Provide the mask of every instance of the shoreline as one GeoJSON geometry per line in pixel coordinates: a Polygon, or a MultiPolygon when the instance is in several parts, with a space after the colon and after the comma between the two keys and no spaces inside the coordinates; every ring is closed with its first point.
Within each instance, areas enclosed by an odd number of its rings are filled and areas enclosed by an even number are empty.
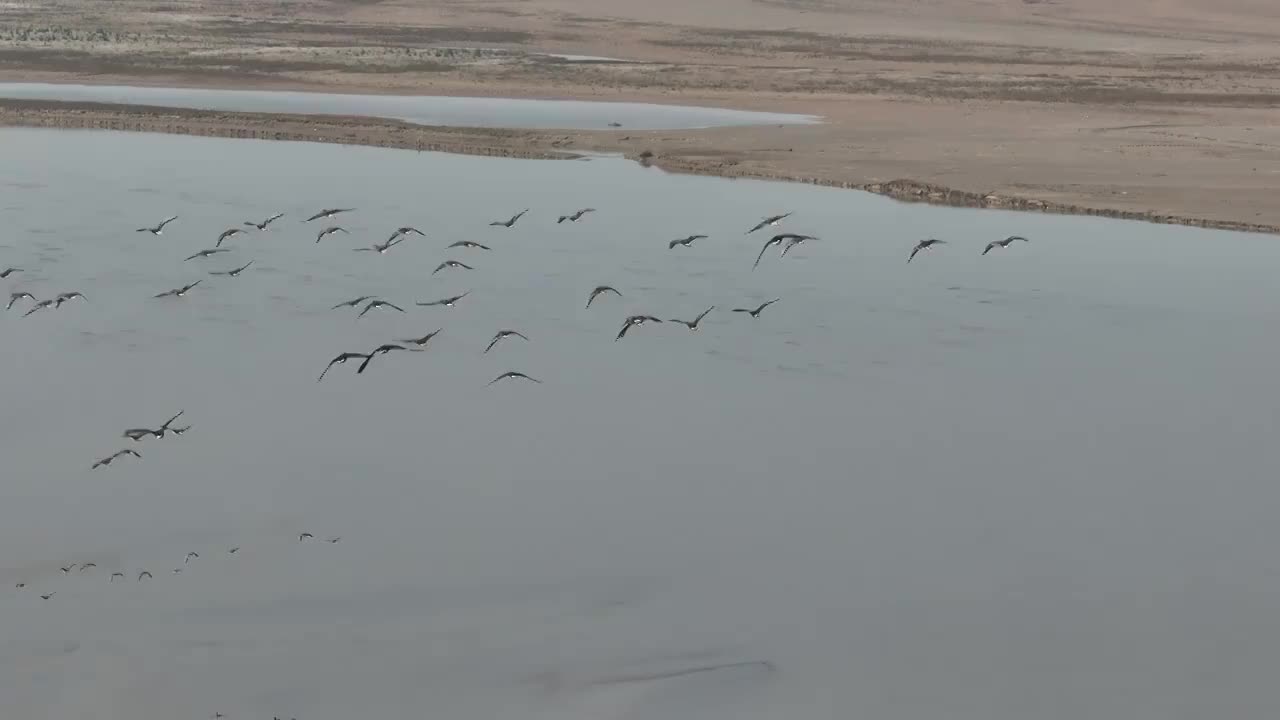
{"type": "MultiPolygon", "coordinates": [[[[648,156],[623,142],[635,135],[661,135],[664,131],[634,131],[621,139],[618,131],[542,130],[428,126],[375,117],[234,112],[101,103],[0,99],[0,127],[32,127],[146,132],[213,137],[330,143],[519,159],[576,159],[584,152],[614,154],[673,173],[803,183],[869,192],[901,201],[956,207],[1088,216],[1253,233],[1280,234],[1280,225],[1156,212],[1092,206],[1003,193],[975,191],[906,178],[878,181],[841,178],[830,172],[808,175],[767,167],[740,167],[738,163],[686,157],[658,152],[648,156]]],[[[680,132],[714,137],[718,128],[680,132]]]]}

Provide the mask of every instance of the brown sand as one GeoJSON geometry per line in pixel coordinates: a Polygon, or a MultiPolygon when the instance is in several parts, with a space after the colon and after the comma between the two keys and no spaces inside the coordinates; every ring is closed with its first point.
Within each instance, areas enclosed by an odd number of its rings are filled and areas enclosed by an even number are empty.
{"type": "Polygon", "coordinates": [[[651,101],[823,115],[825,125],[674,131],[520,131],[419,127],[362,118],[295,118],[121,107],[0,101],[0,123],[146,130],[359,143],[526,157],[560,156],[567,148],[619,152],[677,171],[800,180],[868,189],[912,200],[1106,215],[1280,232],[1280,204],[1272,200],[1280,169],[1280,61],[1274,57],[1274,38],[1280,37],[1280,6],[1266,0],[623,0],[286,1],[204,0],[185,2],[0,2],[0,79],[17,80],[651,101]],[[628,63],[569,63],[538,54],[547,52],[619,57],[628,63]]]}

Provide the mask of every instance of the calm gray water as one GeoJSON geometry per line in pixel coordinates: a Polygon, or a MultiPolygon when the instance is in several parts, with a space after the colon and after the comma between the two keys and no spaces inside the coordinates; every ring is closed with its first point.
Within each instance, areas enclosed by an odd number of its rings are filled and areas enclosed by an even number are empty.
{"type": "Polygon", "coordinates": [[[406,96],[151,87],[26,83],[0,83],[0,98],[132,104],[151,106],[242,112],[341,115],[390,118],[420,125],[544,129],[607,129],[612,121],[635,130],[674,129],[776,124],[807,124],[819,121],[813,116],[659,104],[433,96],[406,96]]]}
{"type": "Polygon", "coordinates": [[[4,130],[1,264],[28,269],[0,283],[0,291],[83,291],[90,300],[22,317],[25,300],[0,318],[5,468],[0,507],[0,692],[8,718],[346,718],[625,719],[1150,720],[1278,716],[1280,545],[1274,314],[1280,247],[1275,238],[1099,220],[909,206],[852,191],[666,175],[617,160],[515,161],[336,146],[67,131],[4,130]],[[763,237],[742,233],[761,214],[794,210],[785,228],[823,237],[750,269],[763,237]],[[427,353],[382,356],[361,376],[349,364],[314,382],[329,357],[444,328],[427,353]],[[677,325],[644,326],[614,342],[622,317],[635,312],[690,318],[711,304],[727,310],[781,297],[756,320],[717,310],[696,335],[677,325]],[[184,408],[191,432],[135,445],[144,454],[90,473],[90,462],[123,446],[124,428],[159,423],[184,408]],[[233,253],[183,263],[226,227],[285,211],[271,232],[232,239],[233,253]],[[299,217],[326,205],[359,208],[339,221],[353,232],[319,242],[299,217]],[[404,223],[428,231],[383,256],[354,252],[404,223]],[[149,296],[253,259],[239,279],[209,278],[181,301],[149,296]],[[410,312],[328,309],[360,294],[381,294],[410,312]],[[980,257],[985,242],[1017,231],[1033,241],[980,257]],[[932,234],[952,242],[905,264],[912,243],[932,234]],[[588,290],[605,282],[624,292],[583,309],[588,290]],[[481,353],[495,331],[510,327],[529,335],[481,353]],[[506,370],[521,370],[545,382],[484,384],[506,370]],[[471,290],[453,310],[412,305],[471,290]],[[161,238],[132,230],[180,214],[161,238]],[[666,241],[696,232],[711,238],[671,252],[666,241]],[[599,209],[574,225],[554,218],[581,206],[599,209]],[[512,230],[486,224],[533,207],[512,230]],[[430,272],[450,256],[477,269],[430,272]],[[459,238],[494,249],[445,252],[459,238]],[[76,561],[99,568],[65,576],[57,568],[76,561]]]}

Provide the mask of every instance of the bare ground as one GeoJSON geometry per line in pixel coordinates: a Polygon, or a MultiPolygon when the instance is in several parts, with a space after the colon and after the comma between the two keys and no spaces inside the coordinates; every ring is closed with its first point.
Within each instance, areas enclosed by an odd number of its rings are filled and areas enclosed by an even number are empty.
{"type": "Polygon", "coordinates": [[[1280,32],[1280,9],[1260,0],[950,0],[655,0],[639,3],[617,0],[295,1],[95,2],[0,2],[0,79],[21,80],[650,101],[819,114],[825,125],[676,131],[547,132],[415,127],[364,118],[303,118],[0,101],[0,123],[95,127],[361,143],[524,157],[560,156],[567,148],[619,152],[677,171],[798,180],[869,189],[910,200],[1104,215],[1280,232],[1280,205],[1271,200],[1280,174],[1280,66],[1271,45],[1280,32]],[[626,62],[571,62],[547,53],[605,56],[626,62]]]}

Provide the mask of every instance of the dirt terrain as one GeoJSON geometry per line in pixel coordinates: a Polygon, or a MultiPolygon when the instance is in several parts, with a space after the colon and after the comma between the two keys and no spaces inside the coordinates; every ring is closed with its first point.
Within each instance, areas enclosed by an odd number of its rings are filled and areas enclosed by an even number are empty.
{"type": "Polygon", "coordinates": [[[1280,225],[1274,189],[1280,177],[1280,62],[1273,45],[1280,32],[1280,6],[1268,0],[587,0],[319,1],[196,0],[187,2],[0,1],[0,79],[14,80],[650,101],[819,114],[824,125],[634,132],[623,127],[613,131],[515,131],[418,127],[361,118],[268,118],[242,114],[0,101],[0,122],[355,142],[529,157],[557,156],[570,148],[621,152],[673,170],[732,176],[774,177],[872,189],[906,199],[1120,216],[1274,232],[1280,225]]]}

